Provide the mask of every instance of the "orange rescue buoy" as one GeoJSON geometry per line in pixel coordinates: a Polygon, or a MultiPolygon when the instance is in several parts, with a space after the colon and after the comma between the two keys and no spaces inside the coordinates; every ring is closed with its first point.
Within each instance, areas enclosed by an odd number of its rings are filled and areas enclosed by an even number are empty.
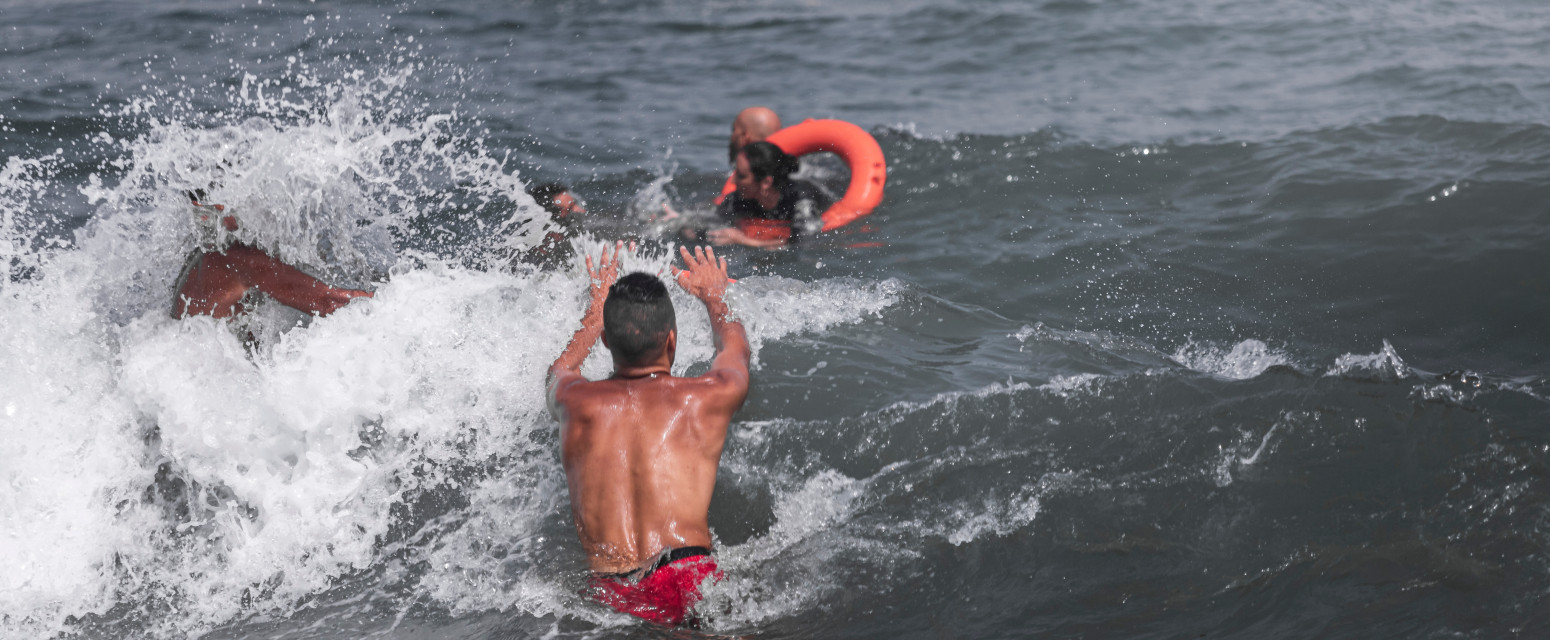
{"type": "MultiPolygon", "coordinates": [[[[834,152],[850,167],[851,179],[844,196],[822,214],[823,231],[829,231],[845,225],[873,211],[882,199],[886,177],[886,166],[884,156],[875,138],[856,125],[845,121],[829,119],[810,119],[778,131],[765,139],[789,155],[800,156],[817,152],[834,152]]],[[[718,203],[737,189],[729,176],[718,199],[718,203]]]]}

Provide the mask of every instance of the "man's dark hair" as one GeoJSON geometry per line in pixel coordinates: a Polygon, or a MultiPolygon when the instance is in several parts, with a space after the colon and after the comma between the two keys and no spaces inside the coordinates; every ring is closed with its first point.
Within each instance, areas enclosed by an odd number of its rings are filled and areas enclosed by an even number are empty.
{"type": "Polygon", "coordinates": [[[791,175],[799,170],[801,162],[795,157],[787,154],[775,144],[764,141],[759,141],[744,146],[741,153],[747,157],[751,173],[756,180],[761,180],[766,176],[774,177],[773,185],[777,188],[783,187],[789,180],[791,175]]]}
{"type": "Polygon", "coordinates": [[[557,182],[550,182],[531,186],[526,189],[527,194],[534,199],[536,203],[547,211],[553,216],[559,216],[560,212],[554,201],[560,195],[570,191],[565,185],[557,182]]]}
{"type": "Polygon", "coordinates": [[[610,289],[603,308],[604,333],[610,350],[618,360],[626,364],[640,364],[658,355],[665,345],[668,333],[676,328],[676,315],[665,284],[656,276],[642,272],[634,272],[619,278],[610,289]]]}

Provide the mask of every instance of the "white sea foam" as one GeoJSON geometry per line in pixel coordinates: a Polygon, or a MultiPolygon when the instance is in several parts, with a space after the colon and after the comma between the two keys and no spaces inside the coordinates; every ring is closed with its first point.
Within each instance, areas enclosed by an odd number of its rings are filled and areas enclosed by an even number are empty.
{"type": "Polygon", "coordinates": [[[1454,404],[1462,404],[1477,395],[1478,391],[1457,388],[1447,383],[1429,384],[1418,385],[1412,389],[1411,395],[1424,401],[1433,402],[1440,402],[1454,404]]]}
{"type": "Polygon", "coordinates": [[[853,503],[862,496],[866,488],[865,482],[850,478],[832,470],[825,470],[809,476],[795,490],[780,495],[774,509],[775,523],[761,541],[774,544],[752,544],[743,549],[742,558],[753,562],[766,561],[781,555],[785,550],[834,525],[845,518],[853,503]]]}
{"type": "Polygon", "coordinates": [[[1237,441],[1230,446],[1221,446],[1211,475],[1217,486],[1224,487],[1234,483],[1234,473],[1261,464],[1275,442],[1274,436],[1283,431],[1285,426],[1316,419],[1306,412],[1300,411],[1288,411],[1283,413],[1262,433],[1257,434],[1249,429],[1240,429],[1237,441]]]}
{"type": "Polygon", "coordinates": [[[1389,380],[1402,379],[1411,375],[1411,370],[1403,361],[1391,343],[1384,339],[1380,352],[1372,354],[1344,354],[1338,357],[1332,367],[1326,371],[1325,376],[1339,376],[1373,378],[1389,380]]]}
{"type": "MultiPolygon", "coordinates": [[[[775,619],[784,619],[828,603],[840,587],[836,564],[859,565],[855,570],[885,573],[919,557],[921,539],[935,539],[959,546],[992,536],[1007,536],[1031,523],[1039,515],[1041,496],[1059,485],[1046,482],[1007,487],[961,499],[934,495],[944,487],[918,485],[922,478],[939,478],[964,464],[984,464],[1016,458],[1018,452],[967,453],[957,448],[923,459],[894,462],[863,478],[852,477],[831,468],[794,468],[751,460],[727,460],[723,467],[748,482],[772,488],[774,522],[769,530],[743,543],[723,547],[717,552],[728,579],[705,588],[706,600],[699,609],[712,617],[716,629],[733,629],[775,619]],[[898,504],[912,504],[906,516],[892,511],[898,504]]],[[[926,402],[897,402],[875,412],[892,424],[903,414],[925,411],[953,412],[958,404],[1032,389],[1028,384],[993,384],[977,390],[941,394],[926,402]]],[[[757,444],[790,432],[802,432],[814,425],[786,420],[774,420],[739,426],[732,437],[757,444]]]]}
{"type": "Polygon", "coordinates": [[[403,84],[405,70],[291,94],[284,102],[258,97],[264,82],[251,78],[226,121],[196,126],[168,119],[152,95],[126,109],[147,115],[147,134],[127,140],[98,139],[118,156],[112,180],[92,174],[80,188],[97,210],[70,243],[49,242],[22,221],[48,221],[46,194],[60,190],[50,156],[9,160],[0,173],[0,362],[0,407],[0,561],[8,568],[0,579],[0,636],[46,637],[68,629],[67,620],[119,606],[131,619],[165,606],[143,620],[149,635],[186,636],[241,615],[284,612],[377,560],[377,542],[392,529],[388,506],[421,488],[457,480],[445,467],[509,454],[543,417],[541,375],[568,335],[560,316],[579,317],[577,279],[461,270],[427,257],[399,262],[388,233],[438,209],[442,192],[494,207],[493,244],[526,245],[547,221],[522,191],[522,181],[464,135],[450,115],[403,113],[382,107],[403,84]],[[229,208],[241,221],[236,236],[334,281],[359,284],[397,274],[370,299],[315,321],[295,313],[255,313],[264,344],[250,354],[221,321],[169,318],[172,282],[197,233],[182,190],[196,188],[229,208]]]}
{"type": "Polygon", "coordinates": [[[903,287],[898,281],[891,279],[880,282],[868,282],[852,279],[827,279],[809,283],[776,276],[753,276],[742,280],[730,290],[729,303],[734,306],[734,313],[743,320],[749,332],[750,343],[757,352],[764,342],[803,332],[822,331],[840,324],[848,324],[873,315],[895,304],[903,287]]]}
{"type": "Polygon", "coordinates": [[[1099,374],[1085,373],[1066,376],[1056,375],[1038,389],[1063,397],[1069,397],[1079,394],[1093,394],[1099,391],[1107,377],[1099,374]]]}
{"type": "Polygon", "coordinates": [[[0,291],[4,291],[12,281],[32,275],[55,246],[38,237],[37,226],[43,222],[29,213],[45,195],[43,189],[54,176],[60,156],[58,152],[37,158],[9,157],[0,169],[0,291]]]}
{"type": "MultiPolygon", "coordinates": [[[[862,549],[873,545],[843,533],[843,528],[854,516],[855,503],[866,496],[871,481],[851,478],[832,470],[823,470],[809,475],[797,486],[778,495],[774,509],[776,521],[768,532],[740,545],[724,547],[718,555],[726,577],[722,582],[705,585],[705,600],[697,609],[708,615],[718,628],[743,626],[788,617],[796,612],[812,608],[827,599],[834,589],[835,576],[825,567],[837,556],[852,553],[863,554],[862,549]],[[799,583],[802,588],[781,588],[799,583]]],[[[878,550],[869,550],[863,555],[874,556],[878,550]]]]}
{"type": "Polygon", "coordinates": [[[975,509],[963,515],[952,531],[944,537],[953,545],[963,545],[990,534],[1005,536],[1032,522],[1041,510],[1038,496],[1027,488],[1023,488],[1010,498],[1002,499],[992,495],[984,496],[975,509]]]}
{"type": "Polygon", "coordinates": [[[952,411],[955,405],[966,400],[984,399],[995,396],[1006,395],[1032,389],[1032,386],[1024,382],[1017,382],[1010,379],[1005,383],[993,383],[977,389],[939,393],[926,401],[899,401],[869,413],[893,416],[906,413],[914,413],[928,408],[945,407],[945,411],[952,411]]]}
{"type": "Polygon", "coordinates": [[[139,490],[150,483],[151,475],[139,462],[144,450],[136,436],[133,409],[114,389],[116,382],[109,337],[80,290],[65,283],[15,282],[0,291],[0,379],[0,478],[0,564],[0,637],[47,637],[59,630],[65,616],[104,611],[112,605],[114,554],[145,533],[136,506],[139,490]]]}
{"type": "Polygon", "coordinates": [[[934,133],[922,133],[915,122],[901,122],[882,127],[884,133],[898,135],[920,140],[939,142],[948,142],[962,135],[961,133],[952,132],[934,133]]]}
{"type": "Polygon", "coordinates": [[[1215,345],[1190,341],[1179,347],[1172,356],[1173,360],[1192,370],[1234,380],[1244,380],[1257,377],[1270,367],[1290,365],[1292,360],[1284,353],[1270,347],[1260,340],[1248,339],[1240,342],[1225,350],[1215,345]]]}

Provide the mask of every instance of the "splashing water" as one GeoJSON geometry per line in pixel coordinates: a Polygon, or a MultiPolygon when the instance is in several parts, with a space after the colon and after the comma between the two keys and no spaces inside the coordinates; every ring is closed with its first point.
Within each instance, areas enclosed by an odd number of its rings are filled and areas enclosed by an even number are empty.
{"type": "Polygon", "coordinates": [[[1237,343],[1228,351],[1209,345],[1199,344],[1192,341],[1180,347],[1172,356],[1175,361],[1193,370],[1235,380],[1244,380],[1256,377],[1272,366],[1284,366],[1292,363],[1286,355],[1270,347],[1260,340],[1249,339],[1237,343]]]}
{"type": "MultiPolygon", "coordinates": [[[[391,107],[407,70],[305,90],[317,79],[299,72],[285,83],[246,76],[223,122],[153,121],[144,136],[103,142],[119,152],[112,174],[91,174],[79,188],[96,210],[71,243],[49,239],[18,221],[35,218],[40,193],[56,186],[50,158],[11,159],[0,178],[7,266],[0,357],[28,366],[7,369],[3,479],[10,487],[3,514],[15,540],[0,554],[13,571],[0,598],[9,632],[47,636],[87,619],[137,624],[152,635],[184,635],[255,615],[284,616],[348,580],[418,583],[423,598],[454,610],[514,606],[539,615],[578,608],[565,568],[544,563],[571,542],[550,421],[542,399],[542,373],[564,345],[581,314],[587,278],[579,263],[557,272],[483,270],[539,238],[548,220],[522,191],[523,182],[461,131],[471,126],[450,114],[419,114],[391,107]],[[199,238],[184,191],[227,206],[240,223],[229,239],[252,244],[333,282],[375,283],[376,296],[319,319],[268,304],[253,314],[265,340],[251,350],[223,322],[204,317],[175,320],[167,314],[176,269],[199,238]],[[428,219],[463,230],[448,241],[425,231],[428,219]],[[506,565],[489,562],[488,533],[497,529],[506,565]],[[391,556],[419,567],[407,575],[386,571],[391,556]]],[[[861,319],[893,304],[897,285],[752,277],[733,287],[731,305],[748,324],[755,354],[764,341],[861,319]]],[[[682,313],[679,374],[712,357],[708,324],[701,313],[682,313]]],[[[664,273],[672,254],[649,246],[626,258],[626,268],[664,273]]],[[[588,376],[607,375],[600,348],[584,366],[588,376]]],[[[166,116],[146,99],[125,111],[166,116]]],[[[596,252],[605,242],[581,237],[577,252],[596,252]]],[[[698,303],[674,288],[675,305],[697,309],[698,303]]]]}

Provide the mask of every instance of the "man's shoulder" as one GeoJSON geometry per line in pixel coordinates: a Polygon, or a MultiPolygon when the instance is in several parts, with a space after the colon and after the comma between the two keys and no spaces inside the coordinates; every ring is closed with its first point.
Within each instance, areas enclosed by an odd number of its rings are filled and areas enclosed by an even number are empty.
{"type": "Polygon", "coordinates": [[[623,383],[616,387],[606,389],[606,393],[615,393],[636,396],[670,399],[691,396],[714,390],[725,382],[724,378],[718,370],[714,369],[698,376],[664,376],[648,381],[618,381],[623,383]]]}
{"type": "Polygon", "coordinates": [[[564,404],[570,404],[577,401],[608,394],[607,380],[592,381],[577,373],[569,373],[557,376],[552,382],[556,400],[564,404]]]}
{"type": "Polygon", "coordinates": [[[733,367],[714,367],[703,375],[693,378],[686,378],[685,386],[693,390],[693,396],[708,407],[730,407],[733,411],[742,404],[747,395],[749,387],[749,377],[746,370],[733,367]]]}
{"type": "Polygon", "coordinates": [[[602,404],[617,398],[628,398],[635,403],[676,402],[721,391],[723,387],[737,387],[738,377],[720,369],[713,369],[700,376],[666,376],[648,381],[636,379],[632,380],[612,378],[594,381],[583,380],[567,386],[565,392],[567,403],[602,404]]]}

